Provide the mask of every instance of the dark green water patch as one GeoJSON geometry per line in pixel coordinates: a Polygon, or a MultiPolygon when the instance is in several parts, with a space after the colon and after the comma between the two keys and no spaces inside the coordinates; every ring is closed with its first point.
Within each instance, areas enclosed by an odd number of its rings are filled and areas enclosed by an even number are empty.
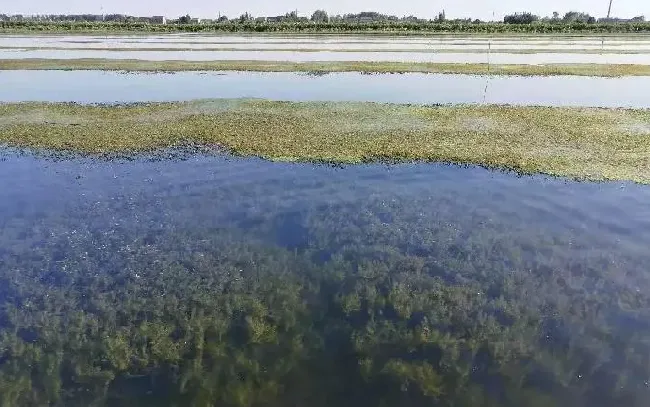
{"type": "Polygon", "coordinates": [[[380,406],[644,406],[649,396],[650,364],[650,251],[650,188],[626,183],[577,183],[542,177],[521,177],[475,168],[426,164],[360,165],[341,168],[200,155],[175,155],[176,159],[97,160],[71,157],[54,160],[6,151],[0,160],[0,406],[380,406]]]}

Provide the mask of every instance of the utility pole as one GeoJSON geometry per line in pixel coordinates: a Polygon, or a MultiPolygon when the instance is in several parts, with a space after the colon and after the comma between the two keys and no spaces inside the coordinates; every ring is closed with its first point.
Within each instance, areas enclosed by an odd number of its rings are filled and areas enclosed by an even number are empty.
{"type": "Polygon", "coordinates": [[[610,0],[609,2],[609,6],[608,10],[607,17],[609,20],[611,13],[611,9],[613,0],[610,0]]]}

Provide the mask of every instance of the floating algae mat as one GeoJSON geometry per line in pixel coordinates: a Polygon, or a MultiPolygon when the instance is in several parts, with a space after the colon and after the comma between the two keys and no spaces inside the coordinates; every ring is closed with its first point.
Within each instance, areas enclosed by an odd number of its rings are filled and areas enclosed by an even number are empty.
{"type": "Polygon", "coordinates": [[[340,102],[308,102],[300,103],[239,99],[218,99],[173,103],[150,103],[115,105],[81,105],[65,103],[26,103],[0,104],[0,142],[10,146],[71,151],[103,155],[125,154],[173,146],[193,144],[214,146],[242,155],[253,155],[275,160],[353,163],[383,160],[416,160],[475,164],[527,173],[541,173],[593,180],[626,180],[650,184],[650,110],[630,109],[523,107],[490,105],[416,106],[388,104],[340,102]]]}
{"type": "Polygon", "coordinates": [[[285,72],[319,72],[407,73],[411,72],[450,74],[509,75],[531,76],[535,75],[550,76],[560,75],[613,77],[630,76],[650,76],[650,64],[615,63],[611,60],[607,60],[603,63],[573,63],[517,64],[498,64],[494,61],[485,59],[476,63],[406,62],[395,62],[370,60],[360,61],[356,60],[324,61],[320,60],[296,62],[281,60],[205,60],[201,61],[191,60],[154,60],[87,58],[80,59],[50,58],[17,58],[13,59],[0,59],[0,71],[15,70],[95,70],[145,72],[218,71],[285,72]]]}
{"type": "Polygon", "coordinates": [[[288,163],[174,151],[120,160],[40,157],[5,149],[0,158],[0,367],[0,404],[4,406],[281,406],[559,406],[646,406],[650,389],[650,277],[646,271],[650,260],[650,188],[630,183],[579,183],[539,176],[519,177],[475,167],[422,164],[332,166],[288,163]]]}

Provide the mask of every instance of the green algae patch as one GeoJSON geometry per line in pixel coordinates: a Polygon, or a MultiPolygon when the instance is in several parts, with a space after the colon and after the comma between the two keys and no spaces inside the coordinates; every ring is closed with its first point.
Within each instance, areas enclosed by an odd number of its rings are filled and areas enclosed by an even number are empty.
{"type": "Polygon", "coordinates": [[[153,61],[133,59],[118,60],[97,58],[65,59],[27,58],[23,59],[0,59],[0,70],[92,70],[150,72],[173,71],[238,71],[261,72],[317,72],[321,73],[344,72],[383,73],[436,73],[498,75],[541,76],[564,75],[610,77],[633,76],[650,76],[650,65],[632,64],[550,64],[539,65],[517,64],[457,63],[380,62],[376,61],[321,61],[309,62],[237,60],[227,61],[189,61],[175,60],[153,61]]]}
{"type": "Polygon", "coordinates": [[[473,164],[528,173],[540,173],[590,180],[626,180],[650,184],[650,110],[578,108],[524,107],[485,105],[420,106],[368,103],[315,102],[301,103],[239,99],[235,100],[206,100],[177,103],[153,103],[122,105],[85,105],[58,103],[21,103],[0,105],[0,142],[17,147],[71,151],[97,155],[139,152],[180,145],[195,144],[214,146],[242,155],[258,156],[273,160],[354,163],[384,160],[408,161],[415,160],[473,164]]]}

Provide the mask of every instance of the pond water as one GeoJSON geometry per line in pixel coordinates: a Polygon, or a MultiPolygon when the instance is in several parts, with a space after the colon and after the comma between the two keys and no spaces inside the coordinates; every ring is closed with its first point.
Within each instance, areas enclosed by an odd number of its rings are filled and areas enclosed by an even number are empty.
{"type": "Polygon", "coordinates": [[[626,183],[586,183],[437,164],[363,165],[336,168],[319,165],[278,163],[216,155],[172,151],[149,157],[112,160],[41,157],[3,149],[0,167],[0,389],[7,405],[157,405],[250,405],[373,406],[382,405],[525,406],[645,406],[650,395],[650,276],[646,270],[650,260],[650,188],[626,183]]]}
{"type": "Polygon", "coordinates": [[[97,35],[91,36],[77,35],[73,36],[57,35],[32,35],[26,36],[0,35],[0,47],[48,47],[67,48],[90,47],[124,48],[159,47],[204,47],[225,46],[240,48],[280,47],[311,48],[364,48],[407,49],[411,48],[434,49],[477,47],[485,50],[490,45],[496,49],[582,49],[645,50],[650,48],[650,36],[643,35],[624,37],[560,37],[556,36],[536,37],[517,37],[447,36],[441,35],[437,36],[343,35],[260,35],[248,34],[226,35],[167,34],[165,35],[97,35]]]}
{"type": "Polygon", "coordinates": [[[356,52],[371,51],[440,52],[473,53],[484,53],[490,50],[512,53],[542,53],[562,51],[588,53],[644,53],[650,51],[650,44],[569,44],[561,43],[539,44],[532,44],[517,42],[510,43],[490,42],[465,44],[432,42],[427,43],[415,42],[339,42],[335,41],[305,42],[290,41],[286,42],[220,42],[204,43],[167,41],[151,42],[115,41],[78,43],[78,42],[43,44],[34,45],[29,41],[12,42],[10,46],[0,40],[0,47],[8,49],[28,49],[41,48],[49,50],[95,50],[144,51],[153,49],[174,50],[230,51],[235,50],[315,50],[356,52]]]}
{"type": "Polygon", "coordinates": [[[441,53],[429,52],[403,52],[387,51],[377,52],[317,51],[313,52],[287,51],[245,51],[202,51],[198,50],[148,51],[74,50],[54,50],[0,49],[0,59],[82,59],[86,58],[105,59],[128,59],[158,61],[171,60],[204,61],[233,60],[256,61],[279,61],[302,62],[327,61],[365,61],[388,62],[469,63],[520,64],[530,65],[563,63],[567,64],[580,63],[609,64],[650,64],[650,53],[630,54],[606,53],[591,54],[569,53],[544,53],[522,54],[495,52],[489,54],[454,52],[441,53]]]}
{"type": "Polygon", "coordinates": [[[91,71],[0,71],[0,102],[44,101],[52,102],[104,103],[154,101],[177,101],[220,98],[259,98],[292,101],[370,101],[374,102],[431,104],[438,103],[487,103],[525,105],[650,108],[650,77],[632,77],[610,78],[569,76],[532,77],[422,74],[400,74],[366,75],[358,73],[335,73],[324,75],[313,75],[289,73],[205,72],[187,72],[146,74],[91,71]]]}

